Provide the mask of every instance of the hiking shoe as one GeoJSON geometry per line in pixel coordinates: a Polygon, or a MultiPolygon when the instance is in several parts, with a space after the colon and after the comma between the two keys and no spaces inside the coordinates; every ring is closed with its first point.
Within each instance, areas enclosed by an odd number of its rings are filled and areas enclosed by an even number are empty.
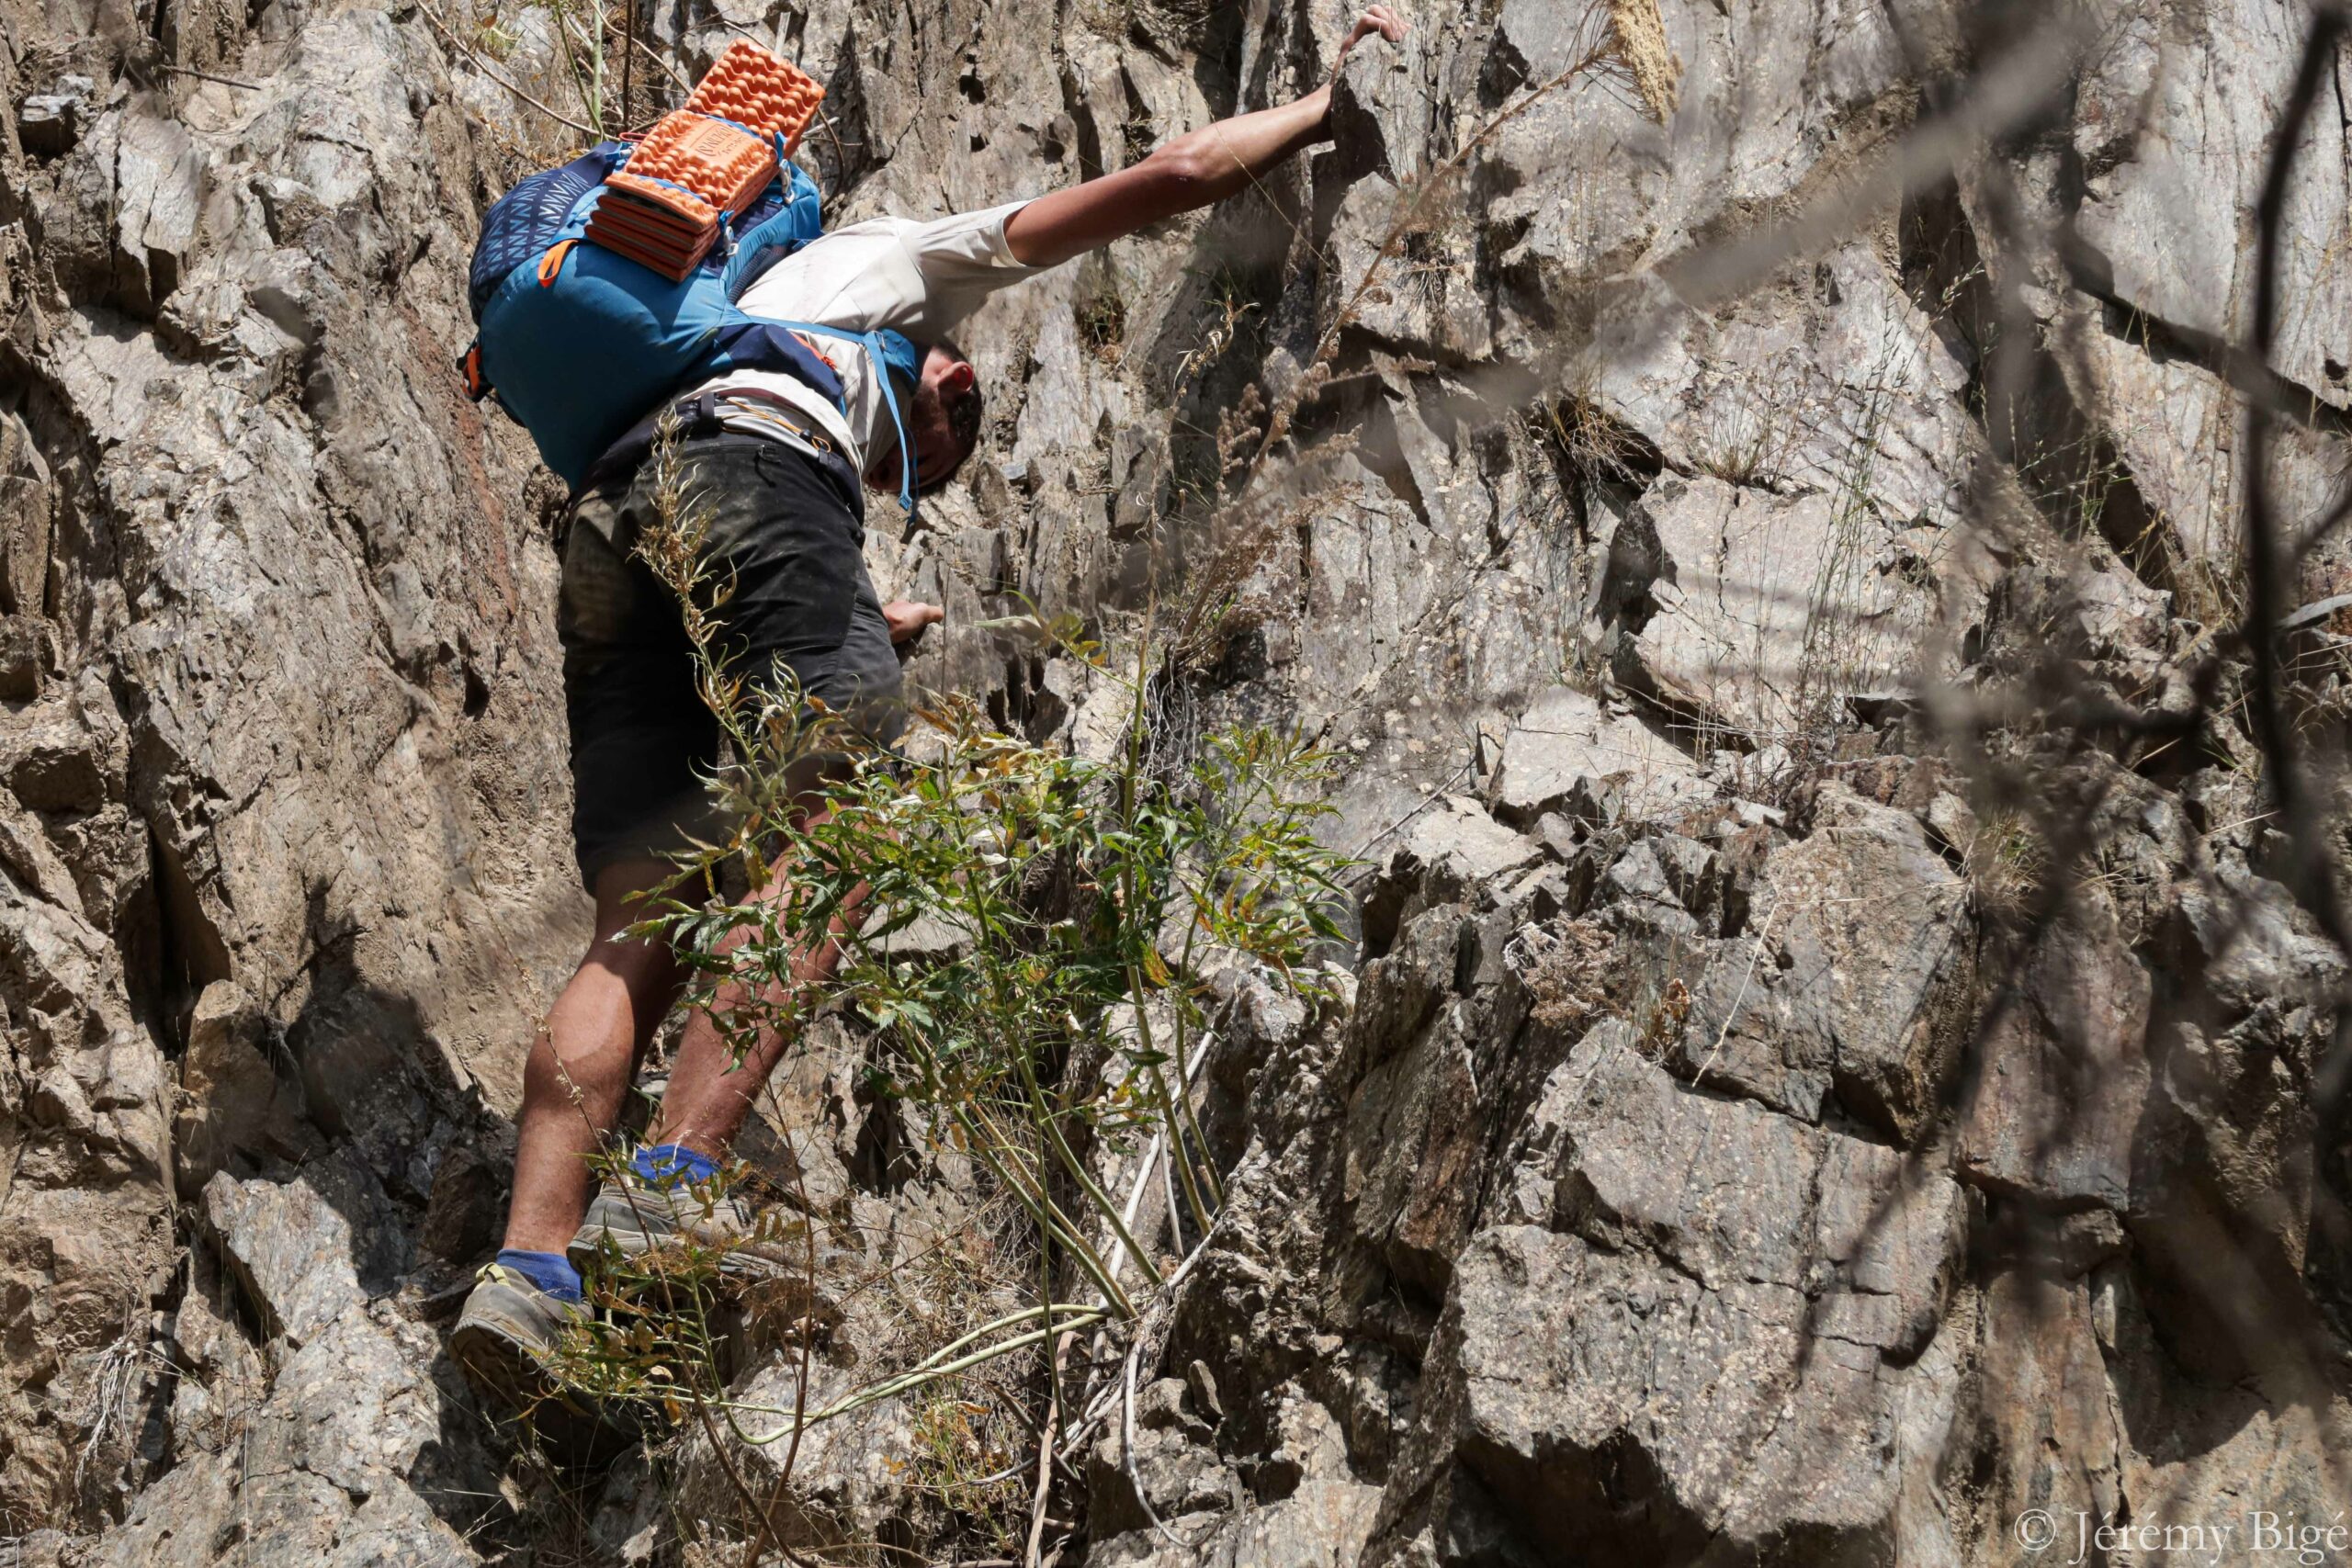
{"type": "Polygon", "coordinates": [[[741,1286],[783,1278],[793,1267],[789,1247],[778,1239],[757,1236],[752,1209],[741,1197],[715,1195],[683,1180],[662,1189],[635,1181],[607,1182],[602,1186],[568,1248],[569,1260],[585,1277],[611,1250],[631,1260],[667,1247],[690,1246],[717,1253],[721,1279],[741,1286]]]}
{"type": "Polygon", "coordinates": [[[585,1402],[567,1389],[552,1369],[554,1354],[566,1329],[587,1320],[586,1306],[550,1295],[521,1272],[492,1261],[480,1269],[450,1341],[451,1355],[475,1382],[519,1414],[531,1414],[552,1400],[574,1416],[591,1416],[585,1402]]]}

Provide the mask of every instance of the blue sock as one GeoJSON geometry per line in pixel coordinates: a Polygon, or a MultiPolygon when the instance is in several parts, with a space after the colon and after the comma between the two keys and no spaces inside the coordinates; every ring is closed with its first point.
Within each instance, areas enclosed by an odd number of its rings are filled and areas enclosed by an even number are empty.
{"type": "Polygon", "coordinates": [[[497,1263],[525,1276],[547,1294],[566,1302],[582,1301],[582,1279],[564,1256],[555,1253],[504,1248],[497,1254],[497,1263]]]}
{"type": "Polygon", "coordinates": [[[651,1185],[667,1185],[681,1179],[694,1183],[707,1182],[718,1174],[718,1163],[678,1144],[641,1146],[633,1156],[632,1169],[641,1179],[651,1185]]]}

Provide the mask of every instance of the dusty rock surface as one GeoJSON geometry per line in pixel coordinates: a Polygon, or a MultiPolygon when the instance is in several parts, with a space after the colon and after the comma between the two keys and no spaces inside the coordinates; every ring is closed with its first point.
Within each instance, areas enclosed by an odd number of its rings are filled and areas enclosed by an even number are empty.
{"type": "MultiPolygon", "coordinates": [[[[1073,1560],[1121,1565],[2007,1562],[2023,1508],[2156,1519],[2339,1511],[2351,1284],[2336,1153],[2313,1147],[2313,1090],[2346,980],[2242,714],[2153,752],[2049,692],[2178,716],[2238,613],[2248,400],[2276,410],[2266,468],[2282,518],[2316,521],[2352,468],[2352,53],[2337,51],[2287,184],[2275,350],[2249,365],[2255,213],[2309,12],[2270,0],[2098,0],[2036,113],[1791,246],[1732,299],[1698,288],[1690,260],[1868,188],[2028,19],[1939,0],[1856,6],[1739,0],[1429,0],[1405,46],[1365,48],[1338,85],[1338,142],[1222,212],[1172,223],[999,299],[963,334],[991,394],[982,452],[912,539],[870,531],[876,580],[950,610],[911,670],[1035,738],[1097,748],[1113,720],[1079,670],[967,627],[1033,603],[1130,631],[1148,596],[1204,598],[1182,678],[1198,716],[1294,723],[1343,755],[1331,841],[1358,855],[1354,1002],[1313,1019],[1233,976],[1204,1111],[1232,1156],[1227,1212],[1160,1325],[1135,1414],[1072,1458],[1073,1560]],[[1209,520],[1220,423],[1250,389],[1305,411],[1250,516],[1209,520]],[[1973,751],[2049,728],[2047,785],[2023,806],[1971,785],[1973,751]],[[2052,852],[2019,825],[2052,802],[2093,825],[2076,898],[2041,919],[2052,852]],[[1939,738],[1936,694],[2008,683],[2041,717],[1939,738]],[[1610,28],[1621,47],[1598,73],[1551,87],[1610,28]]],[[[487,200],[579,138],[519,98],[571,104],[547,9],[153,0],[0,1],[0,1529],[57,1562],[144,1564],[556,1562],[519,1509],[512,1452],[442,1347],[466,1274],[495,1247],[523,1052],[582,942],[553,615],[559,494],[514,429],[458,392],[465,264],[487,200]]],[[[1124,164],[1163,137],[1320,81],[1347,20],[1336,3],[718,3],[652,14],[648,42],[690,75],[746,28],[826,82],[837,136],[810,143],[842,218],[976,208],[1124,164]]],[[[970,1178],[862,1092],[854,1044],[829,1035],[786,1088],[793,1127],[762,1152],[878,1275],[977,1225],[970,1178]]],[[[916,1413],[891,1405],[805,1457],[800,1545],[904,1543],[927,1516],[897,1483],[916,1413]]],[[[632,1564],[675,1556],[661,1477],[624,1463],[564,1549],[632,1564]]],[[[2317,612],[2291,644],[2309,735],[2341,723],[2342,615],[2317,612]]],[[[819,1399],[899,1331],[870,1298],[833,1325],[819,1399]]],[[[2296,605],[2352,591],[2341,546],[2322,545],[2290,574],[2296,605]]],[[[722,1506],[725,1467],[706,1449],[669,1473],[694,1506],[722,1506]]],[[[775,1359],[744,1371],[757,1403],[790,1397],[775,1359]]]]}

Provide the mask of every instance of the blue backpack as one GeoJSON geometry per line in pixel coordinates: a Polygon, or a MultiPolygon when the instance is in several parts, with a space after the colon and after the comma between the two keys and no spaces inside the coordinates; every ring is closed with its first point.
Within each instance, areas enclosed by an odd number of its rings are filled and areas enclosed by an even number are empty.
{"type": "Polygon", "coordinates": [[[759,273],[821,234],[820,195],[807,173],[779,158],[780,177],[728,228],[707,259],[680,283],[582,238],[608,175],[625,164],[630,148],[609,141],[566,164],[527,176],[487,212],[469,273],[469,304],[480,335],[458,363],[470,398],[490,395],[531,434],[547,466],[576,491],[599,457],[670,396],[732,368],[754,368],[791,373],[839,404],[843,393],[838,376],[795,333],[811,333],[854,342],[873,356],[903,460],[900,504],[912,518],[914,463],[892,382],[919,373],[920,354],[904,336],[752,317],[735,306],[737,296],[759,273]]]}

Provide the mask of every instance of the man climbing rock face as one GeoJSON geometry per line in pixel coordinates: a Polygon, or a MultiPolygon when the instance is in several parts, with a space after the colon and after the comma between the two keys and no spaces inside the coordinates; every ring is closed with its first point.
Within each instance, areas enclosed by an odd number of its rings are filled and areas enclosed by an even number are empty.
{"type": "MultiPolygon", "coordinates": [[[[784,371],[733,370],[691,390],[677,408],[687,490],[710,515],[704,558],[732,592],[720,611],[722,640],[738,671],[783,670],[876,741],[888,744],[903,727],[896,649],[943,617],[938,605],[879,602],[862,561],[863,488],[931,491],[949,479],[974,448],[983,403],[974,369],[946,336],[990,293],[1161,220],[1238,194],[1329,131],[1329,84],[1289,105],[1231,118],[1176,139],[1128,168],[1031,200],[928,221],[875,219],[818,238],[752,281],[737,302],[753,316],[839,330],[845,338],[810,340],[841,377],[840,402],[784,371]],[[894,389],[912,464],[904,463],[883,366],[855,339],[888,330],[922,345],[914,371],[894,389]]],[[[686,974],[662,942],[627,940],[641,896],[675,879],[671,854],[709,831],[701,777],[718,760],[718,725],[696,694],[690,646],[673,597],[632,550],[660,513],[642,434],[601,461],[577,500],[565,547],[559,610],[575,796],[573,832],[579,870],[594,903],[594,937],[528,1055],[504,1250],[481,1272],[452,1343],[464,1365],[512,1398],[544,1387],[546,1357],[565,1323],[583,1313],[579,1269],[604,1244],[635,1256],[676,1233],[723,1245],[752,1228],[741,1200],[689,1201],[666,1178],[711,1176],[789,1041],[764,1032],[737,1067],[708,1017],[687,1021],[656,1127],[635,1157],[630,1190],[609,1184],[590,1203],[588,1158],[616,1121],[642,1049],[684,987],[686,974]]],[[[1374,32],[1399,40],[1405,25],[1387,6],[1373,6],[1353,25],[1338,57],[1374,32]]],[[[830,948],[799,955],[800,983],[821,984],[839,956],[830,948]]],[[[729,1249],[728,1268],[752,1275],[769,1267],[751,1248],[729,1249]]],[[[805,810],[822,811],[821,789],[811,787],[805,810]]]]}

